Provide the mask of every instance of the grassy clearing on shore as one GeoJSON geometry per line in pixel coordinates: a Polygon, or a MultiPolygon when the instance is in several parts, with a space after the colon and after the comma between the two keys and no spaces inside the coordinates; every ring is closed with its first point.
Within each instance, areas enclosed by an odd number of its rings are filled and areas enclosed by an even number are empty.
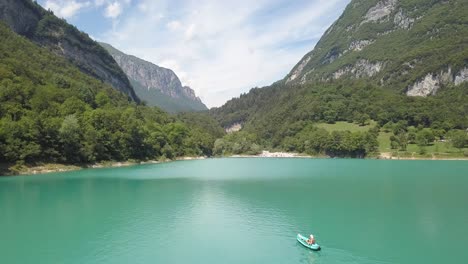
{"type": "Polygon", "coordinates": [[[460,149],[454,148],[450,142],[445,142],[437,141],[427,146],[421,147],[416,144],[408,144],[406,151],[391,149],[390,144],[390,139],[391,133],[380,132],[378,140],[379,142],[379,151],[382,153],[392,153],[392,157],[413,158],[429,158],[440,159],[463,158],[467,158],[464,154],[468,149],[468,148],[460,149]]]}
{"type": "Polygon", "coordinates": [[[412,153],[415,157],[421,156],[423,157],[427,155],[431,155],[435,157],[445,157],[449,158],[464,157],[464,152],[468,149],[466,148],[465,148],[461,150],[453,147],[451,143],[447,142],[434,142],[434,143],[428,146],[423,147],[426,153],[427,154],[420,154],[421,148],[415,144],[409,144],[407,147],[407,152],[412,153]]]}
{"type": "Polygon", "coordinates": [[[323,128],[330,132],[335,131],[344,131],[348,130],[352,132],[363,132],[368,131],[368,130],[376,125],[376,121],[370,121],[370,123],[369,124],[365,126],[361,126],[357,124],[341,121],[340,122],[336,122],[335,124],[322,123],[318,123],[316,126],[320,128],[323,128]]]}
{"type": "Polygon", "coordinates": [[[379,147],[379,151],[382,152],[392,152],[390,141],[390,136],[393,134],[389,132],[380,132],[378,137],[379,147]]]}
{"type": "MultiPolygon", "coordinates": [[[[428,146],[423,147],[426,153],[421,154],[421,147],[415,144],[408,144],[406,151],[402,151],[391,149],[390,140],[391,132],[385,132],[381,131],[378,136],[379,148],[379,152],[384,153],[391,153],[393,157],[412,158],[449,158],[466,158],[464,152],[468,151],[468,147],[461,150],[453,147],[451,143],[438,141],[428,146]]],[[[348,130],[352,132],[357,132],[359,131],[364,132],[376,125],[376,121],[371,121],[369,125],[363,126],[359,126],[358,124],[345,122],[337,122],[334,124],[318,123],[317,127],[323,128],[330,132],[335,131],[343,131],[348,130]]]]}

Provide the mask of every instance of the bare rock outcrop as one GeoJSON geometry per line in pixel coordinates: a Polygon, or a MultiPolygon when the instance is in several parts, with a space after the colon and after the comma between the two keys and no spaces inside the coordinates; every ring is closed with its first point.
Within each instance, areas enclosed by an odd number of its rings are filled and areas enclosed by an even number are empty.
{"type": "Polygon", "coordinates": [[[308,63],[311,59],[311,56],[308,56],[300,62],[292,72],[290,76],[287,80],[286,83],[293,81],[299,76],[300,76],[304,68],[308,63]]]}
{"type": "Polygon", "coordinates": [[[412,27],[416,19],[406,16],[402,9],[401,9],[395,14],[394,19],[394,23],[396,27],[408,30],[412,27]]]}
{"type": "Polygon", "coordinates": [[[378,73],[383,67],[384,66],[382,62],[371,62],[367,60],[359,60],[356,64],[344,67],[333,73],[333,79],[338,79],[346,75],[350,75],[354,78],[371,77],[378,73]]]}
{"type": "Polygon", "coordinates": [[[348,51],[360,51],[374,42],[374,40],[356,40],[358,41],[353,41],[350,45],[348,49],[348,51]]]}
{"type": "Polygon", "coordinates": [[[436,93],[440,88],[440,79],[438,75],[436,75],[429,73],[424,77],[421,81],[417,82],[408,89],[406,94],[409,96],[420,96],[425,97],[431,95],[435,95],[436,93]]]}
{"type": "Polygon", "coordinates": [[[235,123],[230,126],[226,128],[225,127],[225,132],[227,133],[231,133],[240,131],[242,128],[242,124],[240,123],[235,123]]]}
{"type": "Polygon", "coordinates": [[[360,24],[363,24],[369,22],[376,22],[380,20],[387,19],[389,16],[394,10],[396,6],[398,1],[396,0],[383,0],[381,1],[380,1],[374,6],[370,8],[364,17],[364,21],[360,24]]]}
{"type": "Polygon", "coordinates": [[[468,82],[468,68],[466,67],[465,67],[456,75],[454,81],[455,85],[459,85],[464,82],[468,82]]]}
{"type": "Polygon", "coordinates": [[[468,68],[461,69],[459,73],[454,76],[452,72],[451,66],[445,71],[441,71],[438,73],[428,73],[424,78],[410,86],[407,90],[406,94],[409,96],[418,96],[425,97],[431,95],[435,95],[442,85],[446,85],[452,83],[456,85],[459,85],[464,82],[468,81],[468,68]]]}

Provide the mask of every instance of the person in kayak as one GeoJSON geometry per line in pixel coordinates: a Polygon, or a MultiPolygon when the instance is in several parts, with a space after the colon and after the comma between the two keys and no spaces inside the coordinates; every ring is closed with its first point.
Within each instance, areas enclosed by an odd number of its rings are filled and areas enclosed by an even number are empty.
{"type": "Polygon", "coordinates": [[[311,234],[309,238],[306,242],[310,245],[315,244],[316,241],[315,240],[314,236],[311,234]]]}

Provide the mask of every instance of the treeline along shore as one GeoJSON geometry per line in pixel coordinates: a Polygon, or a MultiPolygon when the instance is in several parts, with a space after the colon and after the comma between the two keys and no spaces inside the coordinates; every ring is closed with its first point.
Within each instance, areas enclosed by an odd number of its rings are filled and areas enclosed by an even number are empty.
{"type": "Polygon", "coordinates": [[[0,27],[0,174],[66,170],[105,164],[122,165],[153,161],[175,160],[187,157],[273,156],[264,152],[277,153],[278,157],[301,156],[343,158],[429,159],[465,159],[468,155],[468,26],[467,1],[384,1],[391,8],[384,12],[373,12],[386,6],[374,1],[352,1],[343,14],[317,43],[316,48],[304,57],[285,78],[267,87],[257,88],[230,100],[220,107],[203,112],[174,114],[147,105],[142,98],[137,97],[127,77],[109,53],[86,34],[31,0],[1,2],[0,27]],[[372,14],[386,14],[380,19],[363,19],[372,14]],[[402,20],[403,13],[410,17],[402,20]]]}

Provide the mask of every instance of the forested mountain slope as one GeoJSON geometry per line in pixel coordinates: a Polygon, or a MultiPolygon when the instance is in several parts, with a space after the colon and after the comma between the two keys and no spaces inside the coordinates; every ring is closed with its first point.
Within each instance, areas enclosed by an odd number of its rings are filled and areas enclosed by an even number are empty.
{"type": "MultiPolygon", "coordinates": [[[[241,124],[243,133],[250,134],[257,144],[294,151],[325,152],[333,155],[337,153],[354,156],[369,152],[364,143],[352,140],[357,138],[363,140],[362,135],[341,134],[329,135],[313,126],[318,123],[353,122],[363,124],[372,119],[380,126],[396,127],[395,136],[407,140],[409,129],[416,128],[420,131],[428,127],[442,138],[451,130],[461,131],[468,127],[468,1],[458,0],[436,1],[431,0],[353,0],[337,21],[329,28],[313,50],[303,58],[285,78],[268,87],[253,89],[249,92],[231,100],[221,107],[209,111],[226,129],[235,124],[241,124]],[[352,150],[360,144],[358,152],[352,150]]],[[[377,126],[374,136],[378,134],[377,126]]]]}
{"type": "Polygon", "coordinates": [[[91,39],[88,35],[80,31],[62,19],[57,18],[51,11],[46,11],[38,4],[30,0],[0,0],[0,20],[7,24],[13,31],[29,39],[40,46],[45,47],[56,54],[66,58],[83,72],[89,75],[105,82],[128,96],[135,101],[139,101],[128,79],[112,57],[96,42],[91,39]]]}
{"type": "Polygon", "coordinates": [[[110,86],[83,73],[67,60],[35,44],[11,31],[7,25],[0,24],[0,164],[5,163],[21,165],[48,162],[81,164],[108,160],[149,159],[170,158],[187,155],[210,155],[216,137],[194,124],[187,125],[157,108],[142,106],[128,100],[127,96],[115,90],[110,86]]]}
{"type": "Polygon", "coordinates": [[[128,55],[116,49],[110,45],[105,43],[100,43],[114,58],[130,80],[138,97],[145,101],[148,105],[157,106],[169,112],[183,112],[207,110],[207,108],[195,94],[191,87],[183,86],[176,74],[172,70],[164,68],[143,60],[134,56],[128,55]]]}

